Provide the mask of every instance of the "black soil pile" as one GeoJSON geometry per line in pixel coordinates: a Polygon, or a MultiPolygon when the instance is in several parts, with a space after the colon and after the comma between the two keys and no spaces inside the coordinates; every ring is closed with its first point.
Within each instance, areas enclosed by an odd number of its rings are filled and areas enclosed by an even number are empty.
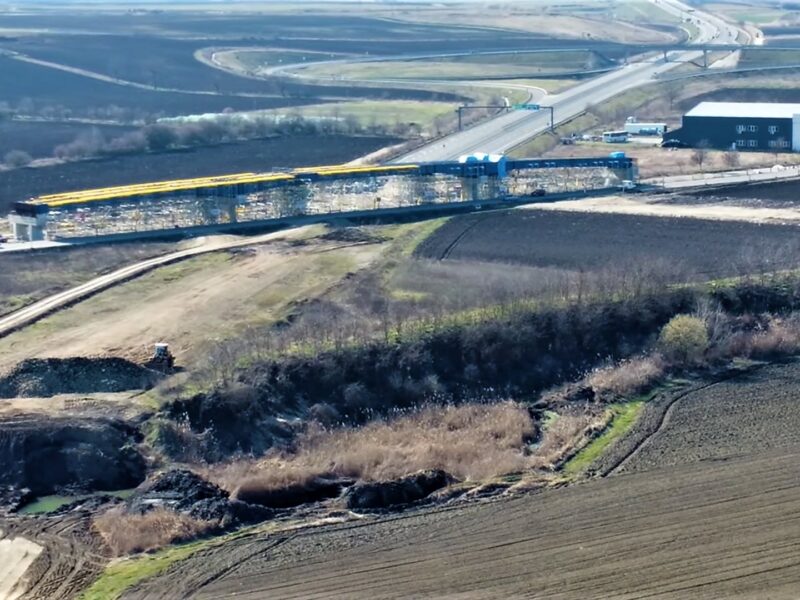
{"type": "Polygon", "coordinates": [[[58,493],[65,490],[87,492],[133,488],[144,480],[146,467],[144,459],[135,447],[138,440],[138,431],[120,421],[104,419],[46,418],[39,416],[21,416],[0,420],[0,485],[19,489],[28,488],[36,496],[58,493]]]}
{"type": "Polygon", "coordinates": [[[243,501],[275,509],[288,508],[338,497],[344,489],[354,483],[353,479],[320,477],[313,477],[304,482],[292,484],[283,487],[275,488],[263,485],[257,478],[244,481],[235,492],[234,496],[243,501]]]}
{"type": "Polygon", "coordinates": [[[161,375],[125,359],[112,357],[106,358],[77,358],[65,358],[27,359],[21,362],[11,371],[0,377],[0,398],[27,397],[47,397],[59,394],[74,393],[118,392],[132,390],[148,389],[154,385],[161,375]]]}
{"type": "Polygon", "coordinates": [[[345,497],[347,507],[351,509],[377,509],[408,505],[423,499],[435,491],[455,482],[454,478],[442,470],[426,470],[394,481],[368,482],[358,483],[347,491],[345,497]]]}
{"type": "MultiPolygon", "coordinates": [[[[235,389],[221,390],[196,395],[190,398],[176,400],[165,405],[162,415],[168,419],[189,424],[192,431],[203,439],[192,440],[201,446],[197,451],[206,461],[216,461],[239,455],[261,455],[271,448],[285,444],[296,434],[291,426],[276,419],[276,407],[264,398],[253,388],[242,386],[235,389]]],[[[188,441],[179,436],[160,435],[159,449],[169,457],[180,459],[188,441]]]]}
{"type": "Polygon", "coordinates": [[[251,523],[268,519],[273,516],[273,512],[267,508],[256,506],[240,500],[230,499],[227,492],[193,472],[185,469],[173,469],[159,474],[141,486],[127,502],[127,512],[132,513],[144,514],[157,508],[164,508],[187,515],[200,520],[216,523],[223,529],[247,523],[251,523]]]}

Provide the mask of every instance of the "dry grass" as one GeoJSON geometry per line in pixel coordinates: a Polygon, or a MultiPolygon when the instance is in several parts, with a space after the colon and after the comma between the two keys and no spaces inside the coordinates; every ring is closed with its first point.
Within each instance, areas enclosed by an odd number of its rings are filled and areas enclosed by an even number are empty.
{"type": "Polygon", "coordinates": [[[638,393],[649,387],[665,374],[666,365],[662,357],[658,354],[634,358],[622,361],[615,365],[595,369],[585,379],[586,383],[594,389],[596,393],[602,396],[609,393],[618,396],[627,396],[638,393]]]}
{"type": "Polygon", "coordinates": [[[795,318],[788,319],[773,319],[766,330],[750,334],[739,352],[744,355],[759,358],[769,358],[794,354],[800,352],[800,322],[795,318]]]}
{"type": "Polygon", "coordinates": [[[536,432],[536,426],[527,409],[513,401],[488,405],[482,404],[425,408],[411,414],[384,421],[377,421],[362,427],[327,430],[314,426],[299,440],[295,453],[269,457],[257,462],[237,462],[209,471],[208,476],[224,488],[234,491],[244,484],[249,490],[258,485],[265,490],[276,489],[295,484],[303,485],[318,476],[331,475],[368,480],[395,479],[423,469],[442,469],[462,480],[479,480],[525,469],[531,465],[527,449],[536,432]]]}
{"type": "Polygon", "coordinates": [[[105,542],[116,556],[120,556],[159,549],[172,543],[191,540],[213,529],[214,525],[210,522],[198,520],[191,517],[162,508],[155,509],[143,515],[133,514],[125,514],[120,508],[114,508],[94,519],[94,526],[105,542]]]}

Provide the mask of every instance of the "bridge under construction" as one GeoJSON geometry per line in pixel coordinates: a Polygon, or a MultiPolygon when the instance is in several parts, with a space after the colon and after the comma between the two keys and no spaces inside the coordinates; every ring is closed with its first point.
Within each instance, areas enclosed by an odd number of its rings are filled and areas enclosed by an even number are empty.
{"type": "Polygon", "coordinates": [[[484,203],[502,203],[542,195],[581,193],[616,187],[624,180],[636,180],[636,162],[622,153],[614,153],[606,157],[557,159],[510,159],[501,155],[474,154],[462,157],[457,161],[369,166],[326,166],[278,172],[249,173],[148,183],[46,195],[15,203],[9,219],[14,236],[21,241],[49,240],[82,242],[101,239],[128,238],[179,233],[189,235],[207,232],[265,227],[304,219],[321,221],[334,216],[364,216],[461,206],[465,209],[484,203]]]}

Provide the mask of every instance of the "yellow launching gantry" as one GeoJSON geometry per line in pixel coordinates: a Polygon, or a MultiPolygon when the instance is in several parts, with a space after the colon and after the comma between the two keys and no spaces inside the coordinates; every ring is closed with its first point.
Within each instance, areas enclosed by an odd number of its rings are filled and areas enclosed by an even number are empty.
{"type": "Polygon", "coordinates": [[[319,167],[301,168],[286,172],[276,173],[243,173],[228,175],[155,182],[93,189],[38,196],[22,204],[51,208],[69,208],[99,202],[112,202],[118,200],[134,200],[193,191],[200,193],[206,191],[212,193],[229,189],[235,191],[238,186],[257,186],[313,180],[340,176],[347,177],[413,174],[419,169],[417,165],[359,166],[336,165],[319,167]]]}

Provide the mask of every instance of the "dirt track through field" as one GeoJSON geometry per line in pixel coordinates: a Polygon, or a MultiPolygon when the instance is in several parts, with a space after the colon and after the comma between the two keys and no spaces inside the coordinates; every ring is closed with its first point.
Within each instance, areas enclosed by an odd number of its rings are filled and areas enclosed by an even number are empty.
{"type": "Polygon", "coordinates": [[[274,548],[264,547],[264,538],[244,539],[178,565],[173,571],[123,596],[130,599],[183,598],[365,598],[436,597],[459,598],[509,597],[550,598],[795,598],[800,580],[800,514],[795,510],[800,497],[797,463],[800,447],[788,453],[720,462],[701,463],[663,471],[616,476],[534,495],[445,511],[426,512],[370,524],[305,531],[274,548]],[[249,558],[196,591],[191,584],[217,562],[238,556],[249,558]],[[262,544],[263,551],[252,555],[255,544],[262,544]]]}
{"type": "Polygon", "coordinates": [[[261,243],[279,238],[286,232],[278,232],[250,238],[232,240],[223,236],[217,238],[211,237],[205,242],[190,248],[167,254],[126,266],[111,273],[100,276],[85,283],[49,297],[8,315],[0,319],[0,338],[43,317],[90,296],[148,272],[158,267],[217,250],[228,249],[261,243]]]}
{"type": "Polygon", "coordinates": [[[561,201],[549,203],[535,203],[521,207],[517,210],[527,210],[531,209],[646,216],[671,218],[682,217],[723,221],[734,221],[755,223],[796,224],[800,219],[800,209],[792,207],[773,208],[765,207],[734,206],[727,204],[691,204],[659,203],[660,197],[637,196],[633,197],[610,196],[608,197],[561,201]]]}
{"type": "Polygon", "coordinates": [[[214,339],[225,339],[236,335],[247,326],[273,322],[293,300],[317,295],[335,283],[350,269],[357,270],[368,264],[381,250],[379,245],[330,245],[302,249],[258,248],[251,253],[234,255],[220,254],[204,258],[201,262],[187,262],[161,269],[136,280],[106,291],[0,340],[0,369],[9,368],[24,358],[111,355],[137,360],[144,358],[158,341],[167,341],[182,366],[191,366],[214,339]]]}
{"type": "MultiPolygon", "coordinates": [[[[52,517],[37,519],[19,518],[2,522],[2,526],[6,531],[6,539],[28,540],[29,553],[34,546],[40,547],[37,554],[29,556],[25,565],[26,569],[19,580],[25,593],[10,597],[22,600],[53,600],[73,597],[99,574],[108,560],[96,536],[92,533],[87,515],[76,514],[63,517],[52,517]]],[[[0,584],[0,598],[4,598],[3,589],[0,584]]]]}

